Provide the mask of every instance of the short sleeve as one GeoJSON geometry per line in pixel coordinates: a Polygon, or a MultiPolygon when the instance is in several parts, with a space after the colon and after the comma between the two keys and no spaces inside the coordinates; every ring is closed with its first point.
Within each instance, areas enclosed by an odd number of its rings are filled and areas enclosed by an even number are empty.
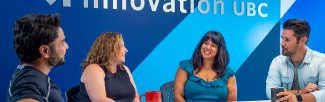
{"type": "Polygon", "coordinates": [[[11,87],[11,91],[10,91],[12,96],[11,98],[11,102],[16,102],[23,99],[30,98],[34,99],[38,101],[42,101],[42,92],[40,87],[41,87],[37,81],[36,77],[34,76],[28,75],[30,76],[25,76],[25,77],[19,80],[16,81],[18,82],[14,82],[11,87]]]}
{"type": "Polygon", "coordinates": [[[228,78],[235,75],[236,73],[232,68],[228,67],[226,69],[226,73],[225,73],[228,78]]]}
{"type": "Polygon", "coordinates": [[[191,60],[184,60],[182,61],[181,61],[179,65],[187,72],[190,73],[192,73],[194,68],[193,67],[193,63],[192,65],[191,60]]]}
{"type": "Polygon", "coordinates": [[[224,75],[224,77],[228,82],[228,80],[230,77],[235,75],[235,73],[233,69],[229,67],[227,67],[224,75]]]}

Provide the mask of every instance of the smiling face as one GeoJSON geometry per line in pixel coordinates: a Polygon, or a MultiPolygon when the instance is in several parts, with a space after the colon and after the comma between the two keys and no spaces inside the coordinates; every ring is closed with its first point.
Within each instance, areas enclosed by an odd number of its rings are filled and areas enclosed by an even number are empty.
{"type": "Polygon", "coordinates": [[[120,63],[124,63],[125,61],[125,55],[128,51],[125,46],[124,43],[123,39],[121,39],[120,44],[119,44],[121,48],[120,49],[118,53],[117,51],[117,62],[120,63]]]}
{"type": "Polygon", "coordinates": [[[201,54],[204,60],[205,59],[214,60],[215,57],[218,51],[218,46],[209,39],[210,40],[205,41],[201,46],[201,54]]]}
{"type": "MultiPolygon", "coordinates": [[[[209,31],[203,36],[195,49],[191,59],[193,64],[194,70],[197,70],[196,74],[200,72],[200,70],[204,67],[211,67],[216,74],[219,75],[223,75],[224,72],[229,62],[229,56],[224,38],[220,32],[213,31],[209,31]]],[[[215,77],[219,77],[221,76],[217,76],[215,77]]]]}

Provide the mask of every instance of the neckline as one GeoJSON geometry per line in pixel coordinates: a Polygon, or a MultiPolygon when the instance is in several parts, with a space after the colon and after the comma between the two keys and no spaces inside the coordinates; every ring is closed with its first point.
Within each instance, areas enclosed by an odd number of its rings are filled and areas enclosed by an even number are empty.
{"type": "Polygon", "coordinates": [[[209,83],[222,79],[220,77],[216,79],[209,81],[205,80],[202,78],[198,76],[194,73],[194,69],[192,72],[193,76],[194,76],[200,79],[201,80],[202,80],[209,83]]]}
{"type": "Polygon", "coordinates": [[[45,76],[48,77],[48,75],[47,75],[38,69],[32,66],[26,66],[20,65],[22,66],[21,70],[24,69],[30,69],[35,70],[35,71],[40,73],[45,76]]]}
{"type": "Polygon", "coordinates": [[[104,70],[108,73],[114,75],[120,71],[121,70],[119,66],[118,65],[115,73],[114,71],[114,73],[109,70],[105,65],[101,65],[103,66],[103,70],[104,70]]]}

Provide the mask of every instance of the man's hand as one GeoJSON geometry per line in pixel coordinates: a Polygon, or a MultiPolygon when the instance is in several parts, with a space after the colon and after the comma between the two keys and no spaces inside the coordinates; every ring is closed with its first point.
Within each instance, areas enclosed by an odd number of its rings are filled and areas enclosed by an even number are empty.
{"type": "Polygon", "coordinates": [[[276,95],[279,96],[283,96],[283,97],[275,101],[278,102],[298,102],[295,94],[293,94],[289,92],[280,92],[276,95]]]}
{"type": "Polygon", "coordinates": [[[299,91],[300,94],[304,94],[316,91],[316,90],[320,90],[320,89],[317,85],[313,83],[308,83],[310,84],[307,84],[303,90],[299,91]]]}

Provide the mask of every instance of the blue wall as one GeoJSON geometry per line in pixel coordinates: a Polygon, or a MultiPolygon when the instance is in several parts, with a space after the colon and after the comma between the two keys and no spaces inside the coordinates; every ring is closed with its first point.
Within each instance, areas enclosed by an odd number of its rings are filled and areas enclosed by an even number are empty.
{"type": "MultiPolygon", "coordinates": [[[[262,100],[266,99],[265,90],[265,82],[269,66],[274,57],[279,54],[274,55],[273,53],[267,53],[269,52],[264,50],[269,50],[276,51],[279,49],[271,49],[276,48],[276,44],[280,48],[279,42],[270,41],[266,38],[250,56],[237,72],[238,92],[238,100],[262,100]]],[[[325,22],[325,12],[324,14],[325,7],[322,5],[325,1],[309,1],[307,2],[303,0],[296,0],[287,12],[286,12],[278,23],[277,27],[272,30],[277,29],[281,31],[280,33],[274,32],[271,31],[267,37],[280,37],[282,30],[282,25],[286,19],[294,18],[306,20],[310,23],[311,29],[311,34],[309,39],[308,46],[312,49],[320,52],[325,54],[325,48],[323,38],[324,40],[325,36],[323,33],[323,29],[324,29],[323,25],[325,22]],[[274,36],[270,35],[270,34],[274,34],[274,36]]],[[[279,38],[275,41],[280,41],[280,38],[279,38]]],[[[290,1],[292,0],[287,0],[290,1]]]]}
{"type": "MultiPolygon", "coordinates": [[[[112,0],[108,0],[108,9],[103,9],[103,1],[99,0],[99,8],[94,8],[93,0],[89,0],[89,4],[88,8],[84,8],[83,0],[71,0],[71,7],[63,7],[63,0],[56,1],[53,5],[49,5],[45,0],[7,0],[0,3],[0,10],[2,11],[0,27],[1,27],[0,42],[2,47],[0,60],[2,65],[0,72],[1,79],[0,90],[0,100],[5,100],[6,93],[10,78],[18,63],[19,63],[13,48],[12,40],[13,30],[13,22],[23,15],[34,13],[48,14],[53,13],[59,13],[61,16],[61,24],[70,47],[67,51],[66,58],[67,64],[51,70],[50,77],[56,82],[63,92],[75,85],[79,84],[81,71],[80,64],[86,56],[89,49],[94,40],[103,32],[110,31],[119,32],[123,33],[125,44],[129,51],[126,56],[126,64],[131,70],[140,94],[148,90],[158,90],[163,83],[174,79],[175,74],[179,61],[190,58],[194,49],[200,38],[203,34],[209,30],[215,30],[219,31],[224,35],[231,58],[229,66],[237,71],[238,97],[239,100],[261,100],[266,99],[265,92],[265,82],[269,64],[274,57],[280,54],[280,26],[286,18],[298,18],[305,19],[311,23],[312,31],[309,43],[310,48],[321,52],[325,52],[325,48],[321,45],[321,40],[324,36],[321,31],[322,24],[325,23],[323,11],[325,7],[320,7],[323,1],[313,1],[305,2],[301,0],[296,1],[284,16],[280,19],[280,0],[240,0],[246,2],[252,2],[257,6],[262,3],[268,3],[267,7],[262,8],[262,13],[268,13],[268,17],[262,17],[257,14],[254,16],[247,16],[246,13],[242,16],[236,16],[233,12],[233,1],[229,0],[224,0],[224,14],[221,16],[219,8],[217,14],[213,14],[213,0],[208,0],[210,4],[210,12],[203,14],[199,12],[197,8],[198,0],[194,0],[194,13],[190,13],[190,0],[187,0],[184,8],[187,9],[187,13],[183,13],[178,9],[180,8],[178,0],[176,0],[175,8],[175,12],[164,12],[163,8],[163,4],[171,1],[160,0],[157,11],[153,12],[150,7],[148,0],[145,3],[144,9],[139,11],[133,10],[128,0],[127,1],[126,11],[121,9],[121,0],[118,0],[118,10],[112,9],[112,0]]],[[[140,1],[136,0],[136,5],[140,5],[140,1]]],[[[206,9],[206,4],[201,6],[206,9]]]]}
{"type": "Polygon", "coordinates": [[[297,0],[291,7],[286,14],[282,17],[281,22],[282,23],[286,20],[290,18],[294,18],[303,19],[308,21],[311,27],[311,34],[308,43],[308,45],[310,48],[320,52],[325,53],[324,39],[325,37],[324,31],[325,17],[325,11],[324,13],[325,7],[321,4],[324,4],[325,2],[324,0],[316,1],[312,0],[307,2],[302,0],[297,0]]]}

